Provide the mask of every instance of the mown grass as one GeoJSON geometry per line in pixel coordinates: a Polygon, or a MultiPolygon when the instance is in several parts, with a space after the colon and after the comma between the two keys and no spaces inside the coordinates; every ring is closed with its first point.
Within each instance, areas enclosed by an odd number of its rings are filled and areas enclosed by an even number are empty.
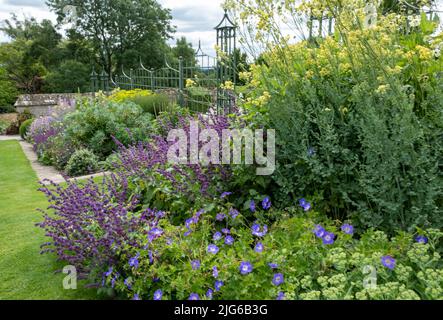
{"type": "Polygon", "coordinates": [[[48,204],[44,195],[37,191],[39,187],[36,176],[17,141],[1,141],[0,146],[0,300],[10,300],[23,299],[27,300],[42,299],[46,300],[69,299],[96,299],[96,289],[84,289],[84,283],[79,282],[77,290],[63,290],[63,280],[66,274],[56,272],[62,269],[64,264],[56,261],[56,257],[51,254],[40,255],[40,245],[48,240],[41,229],[36,227],[35,224],[42,221],[42,214],[36,211],[36,208],[46,208],[48,204]]]}

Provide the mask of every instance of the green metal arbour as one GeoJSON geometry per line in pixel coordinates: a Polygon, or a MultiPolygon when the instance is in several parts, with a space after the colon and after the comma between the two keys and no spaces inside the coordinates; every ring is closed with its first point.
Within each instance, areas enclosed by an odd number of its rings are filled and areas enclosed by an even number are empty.
{"type": "Polygon", "coordinates": [[[215,28],[217,35],[217,47],[218,51],[217,64],[218,88],[217,95],[217,111],[218,113],[230,111],[235,102],[235,95],[234,91],[223,89],[220,87],[228,81],[233,82],[235,88],[236,83],[236,78],[235,74],[236,70],[236,60],[235,55],[237,36],[237,26],[230,18],[226,9],[223,19],[215,28]]]}
{"type": "Polygon", "coordinates": [[[200,41],[193,60],[187,61],[181,57],[174,63],[169,63],[165,57],[164,67],[157,69],[146,68],[141,59],[137,68],[127,71],[123,66],[120,72],[114,76],[108,74],[104,71],[98,75],[94,67],[91,76],[91,88],[94,93],[101,90],[106,92],[115,88],[120,88],[125,90],[142,89],[167,92],[171,95],[176,95],[176,100],[181,106],[190,108],[191,111],[206,112],[211,108],[216,107],[217,112],[225,112],[231,108],[235,100],[233,91],[220,89],[220,86],[227,81],[235,82],[235,58],[234,51],[236,47],[236,27],[225,10],[224,17],[215,29],[217,33],[217,45],[221,54],[216,57],[212,57],[204,52],[200,41]],[[186,83],[189,78],[199,85],[195,88],[186,88],[186,83]]]}

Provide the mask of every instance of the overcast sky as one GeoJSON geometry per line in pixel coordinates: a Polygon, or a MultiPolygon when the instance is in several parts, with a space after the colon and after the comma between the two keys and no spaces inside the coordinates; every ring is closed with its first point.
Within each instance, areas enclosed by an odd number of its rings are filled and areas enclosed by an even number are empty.
{"type": "MultiPolygon", "coordinates": [[[[158,0],[163,6],[172,10],[173,21],[173,25],[177,26],[177,31],[174,37],[186,36],[191,43],[197,48],[199,39],[202,41],[202,46],[204,51],[209,54],[214,55],[215,33],[214,28],[221,19],[223,15],[223,11],[221,7],[222,0],[158,0]]],[[[49,11],[45,4],[45,0],[0,0],[0,21],[9,17],[11,12],[15,13],[20,17],[25,16],[29,17],[33,16],[40,20],[47,18],[55,21],[55,15],[49,11]]],[[[439,4],[439,9],[443,11],[443,0],[438,0],[439,4]]],[[[0,33],[0,42],[7,40],[4,35],[0,33]]]]}
{"type": "MultiPolygon", "coordinates": [[[[221,7],[222,0],[159,0],[163,7],[171,9],[173,18],[173,25],[177,26],[177,31],[175,37],[185,36],[197,49],[199,40],[201,38],[203,50],[212,55],[214,54],[215,34],[214,28],[223,16],[223,11],[221,7]]],[[[11,11],[21,16],[36,17],[39,21],[46,18],[55,21],[55,15],[51,13],[45,4],[45,0],[0,0],[0,21],[10,17],[11,11]]],[[[0,33],[0,42],[7,40],[4,35],[0,33]]]]}

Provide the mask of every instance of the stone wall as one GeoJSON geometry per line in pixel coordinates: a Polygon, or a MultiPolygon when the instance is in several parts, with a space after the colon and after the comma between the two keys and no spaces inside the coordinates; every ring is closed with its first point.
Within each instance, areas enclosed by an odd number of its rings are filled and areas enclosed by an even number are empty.
{"type": "Polygon", "coordinates": [[[36,117],[44,116],[48,114],[52,108],[76,99],[76,97],[81,96],[93,96],[95,93],[80,94],[32,94],[20,95],[18,99],[15,104],[16,111],[20,113],[27,109],[36,117]]]}

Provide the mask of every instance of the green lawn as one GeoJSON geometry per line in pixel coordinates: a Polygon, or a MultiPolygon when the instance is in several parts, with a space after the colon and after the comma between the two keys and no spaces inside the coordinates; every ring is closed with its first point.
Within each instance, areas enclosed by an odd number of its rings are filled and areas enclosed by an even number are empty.
{"type": "Polygon", "coordinates": [[[39,187],[36,176],[17,141],[0,141],[0,300],[31,299],[46,299],[50,300],[61,299],[91,299],[96,297],[96,289],[81,289],[82,283],[78,283],[79,290],[63,290],[62,281],[66,275],[54,272],[62,269],[64,264],[56,262],[56,257],[50,254],[40,255],[40,245],[47,241],[42,230],[34,226],[42,220],[42,214],[36,211],[36,207],[46,209],[47,203],[45,196],[37,191],[39,187]]]}

